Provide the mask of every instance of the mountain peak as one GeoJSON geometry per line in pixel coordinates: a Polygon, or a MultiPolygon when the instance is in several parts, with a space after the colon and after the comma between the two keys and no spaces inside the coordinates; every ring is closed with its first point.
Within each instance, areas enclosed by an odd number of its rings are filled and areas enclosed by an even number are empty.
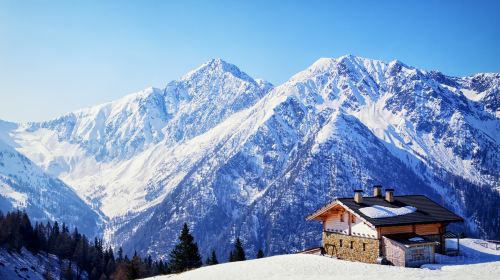
{"type": "Polygon", "coordinates": [[[205,63],[203,64],[218,65],[231,65],[233,64],[229,63],[224,60],[220,58],[213,58],[211,59],[205,63]]]}
{"type": "Polygon", "coordinates": [[[358,66],[364,67],[367,65],[375,63],[377,64],[382,62],[349,54],[334,58],[323,57],[317,60],[309,67],[293,76],[291,80],[295,81],[298,80],[306,80],[311,78],[317,75],[321,75],[328,72],[335,71],[345,72],[354,71],[360,67],[358,66]]]}
{"type": "Polygon", "coordinates": [[[242,71],[235,65],[227,62],[220,58],[214,58],[201,65],[201,66],[189,72],[180,79],[183,80],[189,80],[197,77],[210,75],[210,76],[214,75],[219,76],[228,73],[240,79],[250,82],[255,83],[255,80],[248,75],[242,71]]]}
{"type": "Polygon", "coordinates": [[[352,54],[347,54],[342,56],[341,56],[335,59],[338,61],[353,60],[359,58],[361,58],[352,54]]]}

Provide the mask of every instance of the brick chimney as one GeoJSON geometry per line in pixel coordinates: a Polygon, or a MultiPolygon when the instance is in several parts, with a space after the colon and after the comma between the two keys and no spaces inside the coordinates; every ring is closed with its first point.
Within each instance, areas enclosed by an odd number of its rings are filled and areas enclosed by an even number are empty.
{"type": "Polygon", "coordinates": [[[382,186],[380,185],[374,185],[373,188],[373,196],[376,197],[382,197],[382,186]]]}
{"type": "Polygon", "coordinates": [[[385,200],[390,203],[393,203],[394,201],[394,189],[385,189],[385,200]]]}
{"type": "Polygon", "coordinates": [[[363,199],[362,192],[363,194],[363,190],[357,189],[359,190],[354,190],[354,201],[359,204],[362,203],[363,199]]]}

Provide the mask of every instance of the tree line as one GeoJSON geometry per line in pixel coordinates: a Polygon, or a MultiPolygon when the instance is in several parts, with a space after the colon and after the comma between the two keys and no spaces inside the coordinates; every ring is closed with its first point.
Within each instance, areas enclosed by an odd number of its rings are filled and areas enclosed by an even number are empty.
{"type": "MultiPolygon", "coordinates": [[[[202,263],[201,255],[199,253],[198,247],[196,242],[194,242],[194,238],[189,231],[187,224],[184,224],[180,234],[178,238],[179,242],[170,253],[169,271],[175,273],[181,272],[201,267],[202,263]]],[[[239,237],[235,239],[234,248],[230,251],[228,261],[231,262],[244,261],[247,259],[243,245],[239,237]]],[[[205,265],[215,265],[219,263],[215,250],[212,250],[210,256],[206,257],[205,265]]],[[[256,258],[264,258],[264,253],[260,248],[256,254],[256,258]]]]}
{"type": "MultiPolygon", "coordinates": [[[[33,226],[26,212],[17,211],[9,212],[5,215],[0,210],[0,246],[7,250],[20,252],[23,247],[34,253],[54,254],[61,260],[69,260],[68,264],[64,268],[61,262],[59,279],[82,279],[84,272],[89,280],[124,279],[134,279],[153,276],[162,274],[177,273],[200,267],[204,265],[214,265],[219,263],[214,249],[203,264],[197,244],[188,227],[185,223],[179,236],[179,241],[169,254],[169,261],[157,260],[153,261],[150,255],[142,259],[136,251],[132,257],[124,255],[121,246],[115,254],[111,247],[104,247],[102,239],[96,238],[89,240],[86,235],[79,233],[76,227],[71,232],[65,222],[61,225],[57,222],[37,223],[33,226]]],[[[234,244],[234,248],[229,254],[228,261],[233,262],[246,260],[246,255],[241,241],[238,237],[234,244]]],[[[263,250],[259,250],[255,258],[264,258],[263,250]]],[[[51,274],[47,273],[47,278],[51,274]]]]}

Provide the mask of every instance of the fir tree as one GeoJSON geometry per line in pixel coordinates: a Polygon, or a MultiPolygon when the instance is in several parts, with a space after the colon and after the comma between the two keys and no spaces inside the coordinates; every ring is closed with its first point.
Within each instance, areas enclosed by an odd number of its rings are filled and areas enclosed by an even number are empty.
{"type": "Polygon", "coordinates": [[[121,262],[122,260],[123,262],[123,250],[121,246],[120,245],[118,252],[118,256],[117,261],[121,262]]]}
{"type": "Polygon", "coordinates": [[[214,265],[218,264],[219,263],[216,255],[215,250],[212,250],[211,259],[211,264],[214,265]]]}
{"type": "Polygon", "coordinates": [[[146,270],[144,266],[144,263],[142,262],[140,257],[136,254],[134,254],[134,256],[128,266],[128,275],[129,279],[133,279],[142,278],[146,276],[146,270]]]}
{"type": "Polygon", "coordinates": [[[263,249],[259,249],[256,256],[257,259],[265,257],[264,256],[264,254],[262,250],[263,249]]]}
{"type": "Polygon", "coordinates": [[[173,249],[170,254],[170,263],[169,265],[172,272],[182,272],[194,268],[199,268],[202,264],[197,244],[194,241],[194,237],[190,233],[187,224],[184,224],[182,231],[178,238],[180,242],[173,249]]]}
{"type": "Polygon", "coordinates": [[[238,238],[236,240],[234,249],[230,254],[230,262],[243,261],[247,260],[246,259],[245,253],[241,241],[238,236],[238,238]]]}
{"type": "Polygon", "coordinates": [[[218,264],[218,260],[216,255],[215,250],[212,250],[211,255],[212,256],[208,257],[207,256],[206,265],[214,265],[218,264]]]}
{"type": "Polygon", "coordinates": [[[164,261],[160,259],[160,260],[157,265],[158,273],[161,274],[166,274],[170,273],[170,270],[167,264],[163,262],[164,261]]]}

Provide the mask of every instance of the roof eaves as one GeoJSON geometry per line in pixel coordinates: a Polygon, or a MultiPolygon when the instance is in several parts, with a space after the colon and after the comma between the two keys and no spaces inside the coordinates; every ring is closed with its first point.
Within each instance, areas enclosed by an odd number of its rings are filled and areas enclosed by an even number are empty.
{"type": "Polygon", "coordinates": [[[337,204],[338,204],[338,200],[336,198],[335,200],[329,203],[323,207],[319,209],[310,215],[306,217],[307,222],[308,221],[313,220],[330,209],[337,204]]]}

